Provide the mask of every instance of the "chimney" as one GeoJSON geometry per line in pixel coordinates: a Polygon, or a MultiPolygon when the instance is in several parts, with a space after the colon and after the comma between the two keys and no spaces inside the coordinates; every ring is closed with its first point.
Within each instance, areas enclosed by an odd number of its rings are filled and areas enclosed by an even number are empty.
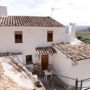
{"type": "Polygon", "coordinates": [[[69,31],[70,41],[71,43],[75,41],[75,34],[76,32],[75,23],[70,23],[69,27],[69,31]]]}
{"type": "Polygon", "coordinates": [[[7,7],[3,6],[0,6],[0,16],[7,16],[7,7]]]}

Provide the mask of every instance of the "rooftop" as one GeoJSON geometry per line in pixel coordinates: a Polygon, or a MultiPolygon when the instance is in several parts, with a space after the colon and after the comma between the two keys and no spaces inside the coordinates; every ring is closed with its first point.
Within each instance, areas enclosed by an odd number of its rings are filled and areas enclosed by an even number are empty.
{"type": "Polygon", "coordinates": [[[41,27],[64,27],[64,25],[63,25],[50,17],[45,17],[31,16],[8,16],[6,17],[0,17],[0,26],[28,26],[41,27]]]}
{"type": "Polygon", "coordinates": [[[53,47],[49,46],[47,47],[37,47],[36,50],[37,54],[52,54],[56,53],[56,51],[53,47]]]}
{"type": "Polygon", "coordinates": [[[69,58],[74,61],[84,60],[85,59],[89,59],[90,57],[90,44],[80,43],[75,45],[67,44],[54,44],[54,46],[64,54],[69,58]]]}
{"type": "Polygon", "coordinates": [[[12,61],[10,57],[0,57],[0,89],[3,90],[8,90],[6,89],[13,90],[35,90],[33,89],[38,90],[36,89],[40,90],[38,89],[43,90],[45,90],[43,86],[38,87],[36,83],[38,83],[38,80],[35,78],[34,77],[30,71],[29,75],[28,72],[23,65],[23,67],[20,67],[18,62],[18,64],[16,64],[16,63],[12,61]]]}

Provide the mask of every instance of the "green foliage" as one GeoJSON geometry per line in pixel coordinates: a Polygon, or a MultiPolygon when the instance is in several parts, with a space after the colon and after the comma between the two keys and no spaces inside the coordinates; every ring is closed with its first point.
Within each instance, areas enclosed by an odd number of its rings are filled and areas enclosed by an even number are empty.
{"type": "Polygon", "coordinates": [[[82,38],[82,36],[77,36],[77,37],[80,41],[82,38]]]}
{"type": "Polygon", "coordinates": [[[87,28],[89,29],[78,31],[76,33],[76,37],[80,40],[86,43],[89,43],[90,45],[90,28],[87,28]]]}

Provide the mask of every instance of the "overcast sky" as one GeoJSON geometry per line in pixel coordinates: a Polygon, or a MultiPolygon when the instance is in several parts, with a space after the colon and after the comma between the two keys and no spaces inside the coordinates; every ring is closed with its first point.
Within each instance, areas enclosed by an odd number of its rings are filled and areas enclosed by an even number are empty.
{"type": "Polygon", "coordinates": [[[71,22],[73,22],[77,24],[78,25],[90,25],[90,0],[0,0],[0,6],[7,6],[8,10],[8,15],[18,15],[33,16],[50,16],[62,23],[62,24],[67,25],[71,22]],[[52,12],[52,9],[53,8],[56,8],[54,9],[53,10],[52,12]],[[51,12],[52,13],[52,17],[51,14],[51,12]]]}

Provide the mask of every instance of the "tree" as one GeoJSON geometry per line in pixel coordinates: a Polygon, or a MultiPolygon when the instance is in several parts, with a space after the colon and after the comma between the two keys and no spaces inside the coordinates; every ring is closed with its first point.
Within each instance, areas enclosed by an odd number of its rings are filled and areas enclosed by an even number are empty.
{"type": "Polygon", "coordinates": [[[82,36],[80,36],[76,37],[80,40],[82,40],[82,36]]]}

